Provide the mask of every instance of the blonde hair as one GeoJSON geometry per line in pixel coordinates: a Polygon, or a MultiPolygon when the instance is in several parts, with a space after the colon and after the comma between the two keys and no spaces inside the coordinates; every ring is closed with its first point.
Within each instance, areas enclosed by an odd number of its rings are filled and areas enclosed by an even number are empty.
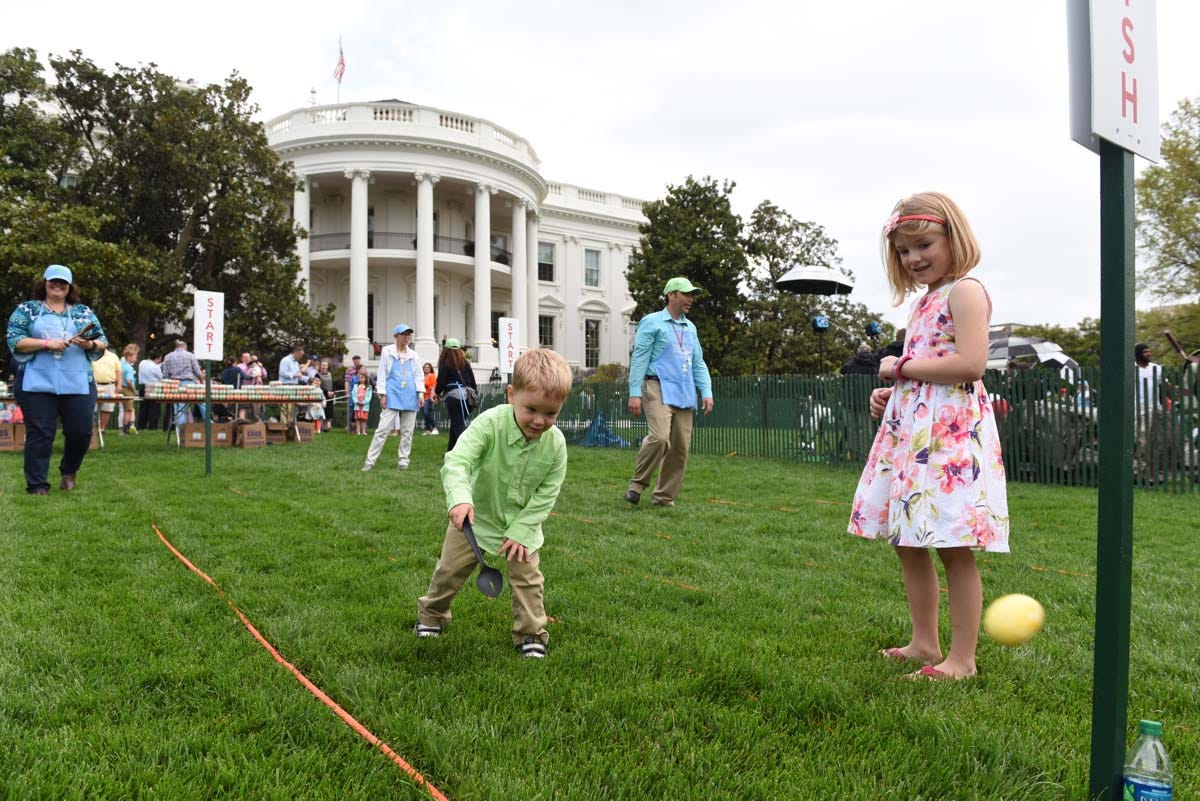
{"type": "Polygon", "coordinates": [[[908,237],[917,236],[930,231],[944,232],[948,238],[952,262],[947,278],[954,279],[964,276],[979,263],[981,256],[979,245],[971,228],[960,208],[946,195],[936,192],[922,192],[900,200],[893,209],[891,217],[881,236],[881,253],[888,279],[892,289],[894,305],[900,305],[908,293],[918,289],[919,285],[904,267],[899,254],[894,246],[894,237],[898,232],[908,237]],[[908,220],[892,225],[891,219],[910,215],[923,215],[934,216],[946,221],[944,225],[926,220],[908,220]]]}
{"type": "Polygon", "coordinates": [[[531,391],[540,393],[547,398],[557,402],[565,401],[570,392],[572,384],[572,372],[565,359],[555,351],[542,348],[535,348],[525,352],[516,360],[513,370],[513,391],[531,391]]]}
{"type": "Polygon", "coordinates": [[[140,353],[140,347],[136,344],[128,344],[123,348],[122,354],[124,357],[128,357],[132,354],[140,353]]]}

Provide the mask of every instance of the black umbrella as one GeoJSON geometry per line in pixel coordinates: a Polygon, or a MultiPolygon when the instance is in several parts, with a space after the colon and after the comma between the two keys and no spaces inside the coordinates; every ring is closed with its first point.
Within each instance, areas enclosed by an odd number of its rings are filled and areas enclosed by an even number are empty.
{"type": "Polygon", "coordinates": [[[1027,356],[1034,356],[1039,357],[1043,354],[1062,353],[1062,348],[1057,344],[1035,336],[1026,337],[1009,335],[1001,333],[992,335],[988,348],[988,360],[1006,360],[1027,356]]]}
{"type": "Polygon", "coordinates": [[[775,282],[777,288],[797,294],[812,295],[833,295],[850,294],[854,287],[853,278],[833,268],[822,265],[801,265],[793,267],[775,282]]]}

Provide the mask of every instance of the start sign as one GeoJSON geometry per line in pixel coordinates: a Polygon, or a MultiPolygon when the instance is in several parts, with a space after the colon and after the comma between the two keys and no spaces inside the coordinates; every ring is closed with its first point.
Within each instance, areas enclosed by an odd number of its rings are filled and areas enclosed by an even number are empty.
{"type": "Polygon", "coordinates": [[[1071,135],[1074,140],[1094,151],[1099,152],[1097,136],[1153,162],[1160,161],[1160,133],[1158,99],[1156,19],[1155,0],[1068,0],[1068,35],[1071,87],[1071,135]]]}
{"type": "Polygon", "coordinates": [[[224,300],[224,293],[195,290],[193,354],[200,360],[220,361],[223,357],[224,300]]]}

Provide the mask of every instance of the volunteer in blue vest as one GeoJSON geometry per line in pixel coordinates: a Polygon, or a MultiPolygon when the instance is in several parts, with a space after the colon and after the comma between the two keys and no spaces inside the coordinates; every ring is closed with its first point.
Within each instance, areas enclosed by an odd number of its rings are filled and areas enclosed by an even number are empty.
{"type": "Polygon", "coordinates": [[[425,394],[421,361],[416,352],[409,347],[413,332],[412,328],[404,323],[394,327],[395,344],[386,346],[382,350],[377,375],[375,391],[379,398],[381,413],[362,471],[369,471],[375,466],[385,443],[398,418],[399,426],[398,470],[408,470],[417,410],[425,394]]]}
{"type": "Polygon", "coordinates": [[[76,487],[76,476],[90,445],[96,397],[96,390],[91,363],[106,353],[107,341],[99,321],[90,308],[82,304],[70,269],[62,265],[50,265],[34,286],[34,299],[21,303],[10,316],[7,332],[7,345],[19,365],[14,382],[14,393],[25,419],[27,434],[24,452],[24,471],[28,494],[49,495],[48,475],[52,448],[58,424],[61,418],[65,444],[59,467],[61,476],[60,489],[70,491],[76,487]]]}
{"type": "Polygon", "coordinates": [[[674,277],[665,284],[666,308],[643,318],[638,325],[630,366],[628,409],[634,417],[645,414],[649,430],[640,447],[633,476],[624,495],[625,501],[636,505],[658,472],[658,478],[652,496],[653,506],[672,507],[682,485],[687,463],[698,392],[704,413],[708,414],[713,408],[711,382],[695,326],[685,317],[701,289],[683,277],[674,277]]]}

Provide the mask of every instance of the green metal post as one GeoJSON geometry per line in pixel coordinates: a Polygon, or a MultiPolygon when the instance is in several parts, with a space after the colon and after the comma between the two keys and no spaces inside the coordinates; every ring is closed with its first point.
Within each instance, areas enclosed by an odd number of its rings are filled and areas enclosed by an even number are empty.
{"type": "Polygon", "coordinates": [[[1132,463],[1133,455],[1134,385],[1132,350],[1134,327],[1134,185],[1133,154],[1102,139],[1100,145],[1101,321],[1101,383],[1099,397],[1099,442],[1100,448],[1093,707],[1089,798],[1110,801],[1119,800],[1127,721],[1133,525],[1132,463]]]}
{"type": "Polygon", "coordinates": [[[211,387],[211,361],[205,360],[205,412],[204,416],[205,432],[205,475],[210,477],[212,470],[212,443],[211,430],[212,410],[211,387]]]}

